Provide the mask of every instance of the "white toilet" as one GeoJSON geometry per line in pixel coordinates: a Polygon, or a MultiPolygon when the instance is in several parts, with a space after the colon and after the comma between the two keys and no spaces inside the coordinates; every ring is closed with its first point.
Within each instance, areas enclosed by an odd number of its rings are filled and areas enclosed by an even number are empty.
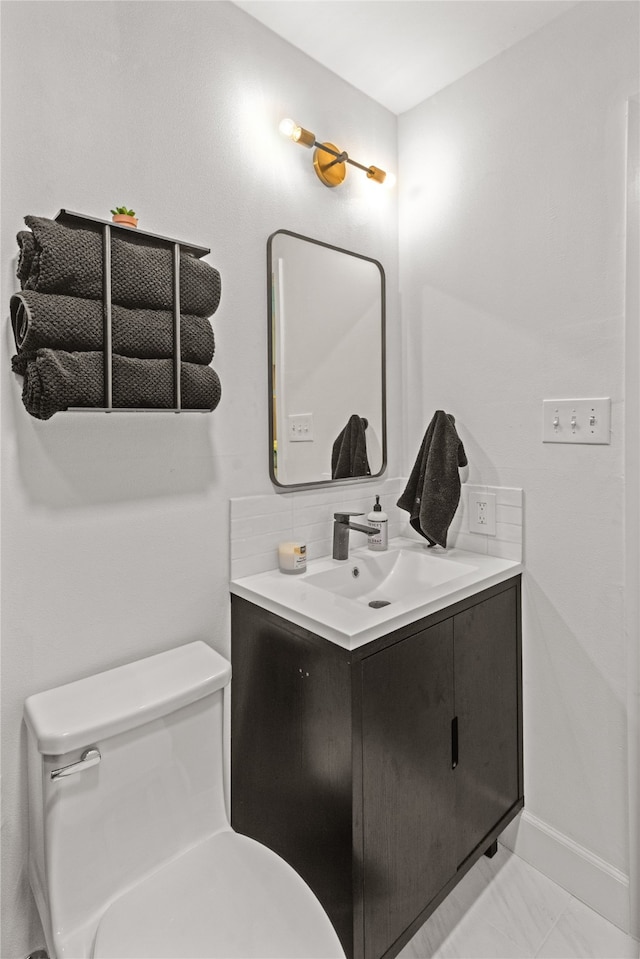
{"type": "Polygon", "coordinates": [[[223,787],[223,720],[225,688],[229,688],[231,665],[203,642],[196,642],[33,696],[25,702],[29,765],[30,880],[44,928],[51,959],[143,959],[195,959],[201,957],[294,959],[344,957],[337,935],[314,894],[292,868],[266,847],[230,829],[223,787]]]}

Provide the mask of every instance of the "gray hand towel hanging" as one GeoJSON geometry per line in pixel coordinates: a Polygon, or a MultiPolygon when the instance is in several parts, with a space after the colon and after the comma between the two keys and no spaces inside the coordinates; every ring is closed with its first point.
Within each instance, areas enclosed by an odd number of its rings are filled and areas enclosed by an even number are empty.
{"type": "Polygon", "coordinates": [[[431,546],[438,545],[446,548],[448,530],[459,503],[461,485],[458,469],[468,463],[463,445],[457,432],[453,415],[437,410],[428,426],[405,490],[397,502],[398,507],[410,512],[410,525],[419,533],[426,538],[431,546]]]}

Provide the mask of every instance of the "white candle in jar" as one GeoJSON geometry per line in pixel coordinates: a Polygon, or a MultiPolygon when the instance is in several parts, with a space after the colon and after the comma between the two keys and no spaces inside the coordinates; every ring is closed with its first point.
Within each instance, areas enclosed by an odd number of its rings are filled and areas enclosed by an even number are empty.
{"type": "Polygon", "coordinates": [[[279,566],[281,572],[286,573],[303,573],[306,569],[306,545],[299,542],[286,542],[280,544],[278,548],[279,566]]]}

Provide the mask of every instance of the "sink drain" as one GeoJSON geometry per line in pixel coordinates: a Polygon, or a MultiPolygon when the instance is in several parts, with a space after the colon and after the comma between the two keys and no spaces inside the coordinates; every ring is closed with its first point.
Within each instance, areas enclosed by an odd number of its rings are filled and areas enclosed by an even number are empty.
{"type": "Polygon", "coordinates": [[[369,607],[377,609],[390,605],[390,601],[384,600],[373,600],[368,603],[369,607]]]}

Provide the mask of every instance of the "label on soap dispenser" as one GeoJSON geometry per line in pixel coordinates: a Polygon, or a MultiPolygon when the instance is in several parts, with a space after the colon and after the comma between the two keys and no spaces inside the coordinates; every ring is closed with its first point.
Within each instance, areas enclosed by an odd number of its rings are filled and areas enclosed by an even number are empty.
{"type": "Polygon", "coordinates": [[[378,519],[372,520],[368,520],[368,525],[377,527],[378,532],[368,537],[368,543],[369,549],[380,551],[387,549],[387,519],[382,520],[378,519]]]}
{"type": "Polygon", "coordinates": [[[380,503],[380,495],[375,496],[376,501],[372,511],[367,516],[368,526],[378,528],[378,533],[373,534],[368,537],[368,548],[375,551],[382,551],[388,549],[388,517],[382,510],[380,503]]]}

